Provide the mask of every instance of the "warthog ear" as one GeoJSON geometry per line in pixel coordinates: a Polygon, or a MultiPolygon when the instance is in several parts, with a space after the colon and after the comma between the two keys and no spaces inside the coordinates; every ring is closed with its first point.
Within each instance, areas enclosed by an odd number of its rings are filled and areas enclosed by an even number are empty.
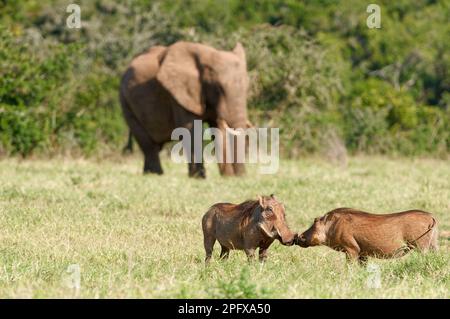
{"type": "Polygon", "coordinates": [[[277,199],[274,194],[271,194],[270,197],[275,200],[277,200],[277,199]]]}
{"type": "Polygon", "coordinates": [[[263,208],[265,208],[264,198],[260,195],[258,195],[259,205],[263,208]]]}

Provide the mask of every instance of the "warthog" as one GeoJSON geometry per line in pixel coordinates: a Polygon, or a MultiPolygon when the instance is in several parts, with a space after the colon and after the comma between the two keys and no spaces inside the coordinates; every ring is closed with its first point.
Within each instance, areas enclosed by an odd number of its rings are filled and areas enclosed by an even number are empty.
{"type": "Polygon", "coordinates": [[[305,248],[312,246],[325,245],[337,251],[345,252],[348,260],[358,260],[360,264],[365,264],[368,257],[391,258],[403,256],[412,249],[417,249],[421,251],[434,250],[438,249],[438,227],[437,222],[431,214],[420,210],[412,210],[389,214],[372,214],[349,208],[339,208],[329,212],[322,217],[315,219],[312,226],[294,239],[295,244],[305,248]]]}
{"type": "Polygon", "coordinates": [[[205,263],[208,263],[212,254],[215,241],[218,240],[222,248],[220,258],[224,259],[228,258],[230,249],[244,250],[250,262],[255,256],[255,250],[259,247],[259,260],[264,261],[267,257],[267,250],[274,240],[277,239],[284,245],[293,245],[294,235],[290,230],[286,222],[284,205],[276,199],[274,195],[270,196],[260,196],[258,200],[252,200],[246,201],[240,204],[220,203],[213,205],[205,214],[202,219],[202,225],[204,237],[204,245],[206,253],[205,263]]]}

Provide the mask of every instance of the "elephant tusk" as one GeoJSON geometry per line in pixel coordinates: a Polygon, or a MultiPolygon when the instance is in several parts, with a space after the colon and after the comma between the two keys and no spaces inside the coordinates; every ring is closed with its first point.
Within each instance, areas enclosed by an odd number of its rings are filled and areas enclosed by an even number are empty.
{"type": "Polygon", "coordinates": [[[249,128],[254,128],[255,126],[250,122],[251,121],[247,119],[246,122],[246,126],[249,128]]]}
{"type": "Polygon", "coordinates": [[[243,134],[245,132],[239,131],[238,131],[230,127],[226,122],[226,121],[223,120],[223,125],[226,131],[235,136],[239,136],[243,134]]]}
{"type": "Polygon", "coordinates": [[[243,132],[235,130],[236,129],[228,128],[227,131],[231,134],[235,136],[240,136],[244,133],[243,132]]]}
{"type": "Polygon", "coordinates": [[[222,125],[225,129],[230,128],[227,123],[226,121],[221,119],[222,120],[219,120],[222,125]]]}

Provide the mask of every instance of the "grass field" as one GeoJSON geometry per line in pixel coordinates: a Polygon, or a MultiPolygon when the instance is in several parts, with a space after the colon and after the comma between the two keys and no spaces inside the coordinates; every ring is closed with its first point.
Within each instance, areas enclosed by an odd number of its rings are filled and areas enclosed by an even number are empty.
{"type": "Polygon", "coordinates": [[[350,158],[347,167],[336,166],[323,160],[282,161],[278,175],[258,176],[254,167],[250,167],[246,178],[221,178],[213,165],[207,167],[208,178],[203,181],[188,178],[186,166],[164,161],[165,176],[143,176],[141,172],[142,158],[137,157],[106,160],[76,160],[72,159],[32,160],[5,159],[0,162],[0,298],[27,298],[68,297],[173,298],[239,297],[246,298],[372,298],[387,297],[450,298],[450,241],[444,237],[440,239],[441,251],[424,255],[414,253],[397,260],[369,260],[380,268],[382,288],[369,288],[366,283],[373,274],[366,269],[346,264],[344,255],[323,247],[313,248],[285,247],[276,242],[270,247],[268,260],[263,266],[257,262],[248,265],[243,252],[232,252],[228,261],[217,261],[219,250],[217,242],[212,264],[205,269],[200,218],[211,204],[222,201],[239,202],[257,195],[274,193],[285,203],[288,221],[293,232],[307,229],[314,218],[336,207],[347,206],[379,213],[418,208],[432,212],[438,217],[441,231],[450,231],[450,163],[444,160],[371,158],[367,157],[350,158]],[[79,290],[69,288],[63,279],[70,264],[79,265],[81,272],[81,286],[79,290]]]}

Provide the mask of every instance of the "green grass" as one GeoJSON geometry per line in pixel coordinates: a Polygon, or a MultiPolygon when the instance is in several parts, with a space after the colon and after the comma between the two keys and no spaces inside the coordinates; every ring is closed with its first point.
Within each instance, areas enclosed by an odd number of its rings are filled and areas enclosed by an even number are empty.
{"type": "Polygon", "coordinates": [[[378,289],[368,288],[366,284],[369,272],[363,268],[346,264],[344,255],[324,247],[313,248],[285,247],[276,242],[269,250],[269,260],[262,266],[258,262],[248,265],[244,253],[232,251],[228,262],[217,261],[219,250],[217,246],[211,266],[205,269],[200,218],[211,204],[222,201],[239,202],[257,195],[274,193],[286,204],[288,221],[292,230],[300,231],[309,226],[313,218],[337,207],[348,206],[379,213],[418,208],[433,212],[438,218],[441,230],[450,231],[450,165],[448,161],[358,157],[350,158],[347,168],[335,166],[323,160],[313,158],[297,161],[282,161],[278,175],[257,175],[255,167],[250,167],[246,178],[221,178],[213,164],[207,167],[208,178],[203,181],[188,178],[186,166],[164,162],[165,176],[142,176],[141,171],[142,160],[137,157],[124,159],[94,160],[57,159],[49,160],[31,160],[5,159],[0,162],[0,298],[30,297],[37,298],[59,297],[180,298],[231,297],[255,298],[367,298],[450,297],[449,241],[441,237],[440,252],[426,255],[414,253],[397,260],[370,260],[380,266],[382,287],[378,289]],[[70,264],[78,264],[81,269],[81,289],[77,295],[63,284],[62,276],[70,264]]]}

